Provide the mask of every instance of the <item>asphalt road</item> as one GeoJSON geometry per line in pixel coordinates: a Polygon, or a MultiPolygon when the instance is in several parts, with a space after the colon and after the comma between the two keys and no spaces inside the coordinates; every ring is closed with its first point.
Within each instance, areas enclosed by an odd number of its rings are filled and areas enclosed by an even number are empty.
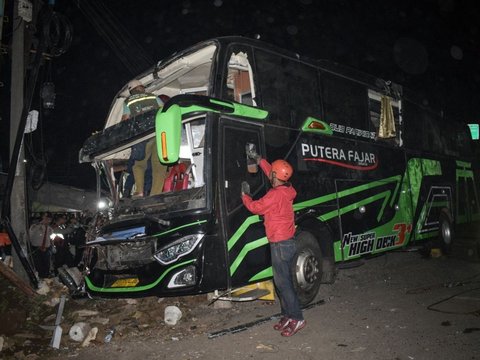
{"type": "Polygon", "coordinates": [[[325,299],[325,303],[304,311],[308,326],[291,338],[283,338],[272,328],[274,321],[261,321],[279,312],[278,303],[256,302],[235,304],[232,309],[213,310],[204,304],[200,306],[197,316],[186,316],[176,328],[148,331],[115,336],[109,344],[98,341],[85,348],[70,344],[51,354],[49,358],[97,359],[209,359],[319,359],[388,359],[397,360],[428,359],[480,359],[480,264],[445,257],[424,259],[416,252],[395,252],[367,260],[361,267],[340,270],[335,284],[322,286],[317,301],[325,299]],[[243,331],[209,339],[208,334],[246,324],[260,321],[259,325],[248,327],[243,331]]]}

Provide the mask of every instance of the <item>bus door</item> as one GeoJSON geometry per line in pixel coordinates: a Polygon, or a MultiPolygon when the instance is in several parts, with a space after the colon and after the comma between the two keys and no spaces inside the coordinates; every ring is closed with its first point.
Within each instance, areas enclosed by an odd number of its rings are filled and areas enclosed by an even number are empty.
{"type": "Polygon", "coordinates": [[[224,117],[220,119],[219,138],[223,140],[219,146],[219,179],[223,217],[223,229],[227,244],[227,257],[228,269],[231,280],[231,287],[237,287],[272,276],[270,261],[270,249],[266,238],[262,219],[258,216],[251,214],[244,206],[241,200],[241,181],[246,181],[250,184],[251,195],[257,198],[265,193],[266,187],[266,178],[259,167],[257,173],[248,173],[247,166],[246,146],[254,146],[259,154],[264,154],[263,126],[259,125],[248,124],[228,117],[224,117]]]}

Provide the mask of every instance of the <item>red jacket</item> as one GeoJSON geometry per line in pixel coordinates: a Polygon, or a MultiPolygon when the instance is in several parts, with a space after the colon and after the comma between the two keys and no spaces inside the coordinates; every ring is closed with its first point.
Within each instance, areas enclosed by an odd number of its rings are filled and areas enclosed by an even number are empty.
{"type": "MultiPolygon", "coordinates": [[[[278,242],[291,239],[295,232],[293,205],[293,201],[296,196],[296,192],[292,185],[288,183],[287,184],[275,187],[270,189],[265,196],[255,201],[248,195],[243,194],[242,200],[247,209],[253,213],[264,216],[264,224],[266,231],[267,239],[271,242],[278,242]]],[[[266,160],[262,159],[260,165],[264,173],[268,176],[271,170],[271,166],[266,160]]]]}

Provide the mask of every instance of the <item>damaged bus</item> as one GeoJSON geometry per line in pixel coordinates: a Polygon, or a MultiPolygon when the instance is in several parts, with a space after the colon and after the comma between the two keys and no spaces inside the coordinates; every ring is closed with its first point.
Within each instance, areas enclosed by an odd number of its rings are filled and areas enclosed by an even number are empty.
{"type": "Polygon", "coordinates": [[[400,248],[424,240],[436,241],[446,252],[451,249],[456,234],[464,225],[480,219],[479,204],[467,126],[428,109],[399,85],[325,61],[310,60],[259,41],[240,37],[226,37],[205,41],[161,61],[136,79],[151,93],[166,100],[162,107],[121,122],[124,103],[128,95],[127,86],[120,90],[113,102],[103,130],[87,139],[80,152],[80,162],[91,162],[97,172],[99,197],[108,193],[109,207],[98,212],[85,252],[85,291],[92,296],[173,296],[205,293],[219,290],[225,298],[233,298],[234,289],[272,279],[269,248],[261,218],[250,213],[241,203],[241,181],[248,181],[254,198],[260,198],[268,189],[269,183],[260,171],[248,172],[248,150],[254,149],[267,160],[286,159],[295,169],[292,182],[298,193],[295,203],[297,252],[294,270],[295,284],[303,305],[313,301],[322,283],[333,282],[336,264],[400,248]],[[137,197],[127,187],[131,160],[139,144],[152,141],[156,144],[150,161],[160,161],[164,170],[162,176],[150,169],[151,177],[165,176],[162,191],[137,197]]]}

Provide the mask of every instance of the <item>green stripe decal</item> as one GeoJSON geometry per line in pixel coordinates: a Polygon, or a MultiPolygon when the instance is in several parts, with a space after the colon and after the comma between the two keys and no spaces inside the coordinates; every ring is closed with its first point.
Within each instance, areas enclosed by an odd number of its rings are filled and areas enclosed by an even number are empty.
{"type": "Polygon", "coordinates": [[[239,254],[230,267],[230,275],[233,276],[233,273],[234,274],[245,257],[247,253],[260,247],[268,244],[268,241],[266,237],[264,237],[257,240],[250,242],[244,246],[239,254]]]}
{"type": "Polygon", "coordinates": [[[306,208],[321,204],[326,202],[335,200],[337,198],[337,194],[336,193],[332,193],[332,194],[325,195],[320,197],[304,201],[305,202],[298,203],[293,205],[294,211],[298,211],[303,209],[306,208]]]}
{"type": "Polygon", "coordinates": [[[270,278],[273,277],[273,270],[271,266],[267,268],[258,273],[251,278],[250,277],[249,282],[255,282],[266,278],[270,278]]]}
{"type": "MultiPolygon", "coordinates": [[[[229,115],[241,116],[259,120],[265,120],[268,115],[268,111],[257,108],[235,103],[231,102],[226,102],[210,99],[210,103],[223,106],[230,108],[232,112],[225,113],[229,115]]],[[[180,107],[180,112],[182,116],[186,115],[190,113],[200,112],[223,113],[224,112],[207,107],[198,105],[190,105],[192,106],[180,107]]],[[[170,111],[169,107],[166,112],[170,111]]]]}
{"type": "Polygon", "coordinates": [[[333,133],[332,129],[331,129],[330,125],[323,121],[315,118],[313,117],[307,117],[302,126],[301,125],[301,130],[304,132],[310,132],[323,134],[328,135],[332,135],[333,133]],[[318,128],[313,125],[316,123],[320,124],[321,127],[318,128]]]}
{"type": "MultiPolygon", "coordinates": [[[[391,182],[397,182],[396,187],[394,193],[394,198],[398,191],[399,185],[401,181],[401,175],[397,175],[382,180],[374,181],[370,183],[362,185],[357,186],[349,189],[343,190],[337,193],[328,194],[321,197],[305,201],[294,205],[294,210],[297,211],[309,207],[321,204],[322,203],[334,200],[338,197],[339,198],[345,197],[353,194],[367,190],[387,184],[391,182]]],[[[338,214],[337,210],[322,215],[323,218],[329,219],[338,214]]],[[[386,201],[388,202],[389,197],[386,197],[386,201]]],[[[388,194],[392,193],[388,190],[388,194]]],[[[382,194],[386,195],[384,191],[382,194]]],[[[356,203],[349,206],[354,205],[359,203],[356,203]]]]}
{"type": "Polygon", "coordinates": [[[417,158],[413,158],[408,161],[407,167],[407,171],[409,175],[410,184],[411,192],[412,208],[415,212],[418,204],[418,200],[420,193],[421,183],[424,176],[429,176],[440,175],[442,174],[440,162],[433,160],[417,158]]]}
{"type": "Polygon", "coordinates": [[[230,107],[233,111],[232,115],[240,116],[257,119],[261,120],[265,120],[268,115],[268,111],[253,107],[245,105],[232,102],[226,102],[213,99],[210,99],[210,102],[219,105],[230,107]]]}
{"type": "Polygon", "coordinates": [[[177,268],[194,262],[196,260],[192,259],[172,266],[163,272],[161,276],[157,280],[150,284],[136,287],[108,288],[98,287],[94,285],[91,281],[88,276],[84,278],[88,288],[94,291],[99,292],[119,293],[120,292],[136,292],[145,291],[151,289],[160,283],[168,273],[177,268]]]}
{"type": "Polygon", "coordinates": [[[460,167],[467,168],[471,168],[471,163],[457,160],[456,163],[457,166],[460,167]]]}
{"type": "MultiPolygon", "coordinates": [[[[412,209],[416,209],[419,198],[421,183],[424,176],[442,175],[441,165],[439,161],[427,159],[413,158],[408,161],[407,168],[404,175],[397,175],[384,179],[375,181],[357,186],[334,193],[325,195],[294,204],[294,212],[307,208],[313,207],[325,203],[335,201],[342,198],[391,183],[395,184],[394,189],[386,190],[369,197],[344,206],[338,209],[335,202],[335,209],[316,216],[318,220],[327,221],[334,218],[355,210],[359,207],[383,199],[382,205],[376,217],[376,221],[381,221],[384,212],[388,204],[393,207],[397,198],[399,207],[392,219],[387,223],[369,230],[374,231],[378,234],[385,235],[392,234],[392,228],[393,224],[412,220],[412,209]]],[[[255,221],[249,216],[228,242],[228,250],[230,251],[241,237],[248,227],[253,223],[259,221],[255,216],[255,221]]],[[[231,276],[234,273],[250,249],[256,248],[247,244],[236,258],[234,262],[235,266],[231,265],[231,276]]],[[[342,259],[341,239],[334,242],[334,256],[337,261],[342,259]]],[[[409,232],[405,234],[406,238],[402,246],[408,243],[413,232],[409,232]]],[[[437,233],[433,232],[421,236],[423,237],[431,237],[437,233]]],[[[435,206],[441,205],[441,202],[436,202],[435,206]]]]}
{"type": "Polygon", "coordinates": [[[433,231],[420,234],[417,234],[416,237],[417,240],[428,238],[435,237],[438,235],[438,230],[435,230],[433,231]]]}
{"type": "Polygon", "coordinates": [[[399,176],[396,187],[395,188],[393,196],[391,197],[390,206],[393,206],[394,200],[395,200],[401,184],[401,179],[399,176]]]}
{"type": "Polygon", "coordinates": [[[157,237],[162,236],[169,233],[174,232],[180,229],[184,228],[201,224],[207,222],[207,220],[198,220],[198,221],[188,224],[183,225],[166,231],[151,235],[157,237]]]}
{"type": "MultiPolygon", "coordinates": [[[[396,195],[400,186],[401,176],[397,175],[392,177],[357,186],[340,192],[326,195],[299,203],[293,205],[295,211],[321,204],[330,201],[336,200],[337,196],[340,198],[366,190],[387,184],[392,182],[396,182],[394,193],[396,195]]],[[[344,207],[338,210],[336,209],[318,216],[321,221],[326,221],[354,210],[360,206],[365,205],[383,198],[384,201],[376,219],[380,219],[392,193],[389,189],[385,191],[344,207]]],[[[255,215],[247,218],[229,240],[227,246],[229,252],[232,249],[250,225],[260,221],[259,216],[255,215]]],[[[258,246],[250,244],[259,242],[257,241],[247,243],[232,263],[230,270],[232,276],[246,256],[248,252],[264,244],[264,242],[258,246]]],[[[265,237],[265,244],[268,242],[265,237]]]]}
{"type": "Polygon", "coordinates": [[[254,215],[247,218],[242,224],[228,241],[227,246],[229,252],[234,246],[240,238],[242,235],[250,225],[256,223],[260,221],[260,217],[258,215],[254,215]]]}

